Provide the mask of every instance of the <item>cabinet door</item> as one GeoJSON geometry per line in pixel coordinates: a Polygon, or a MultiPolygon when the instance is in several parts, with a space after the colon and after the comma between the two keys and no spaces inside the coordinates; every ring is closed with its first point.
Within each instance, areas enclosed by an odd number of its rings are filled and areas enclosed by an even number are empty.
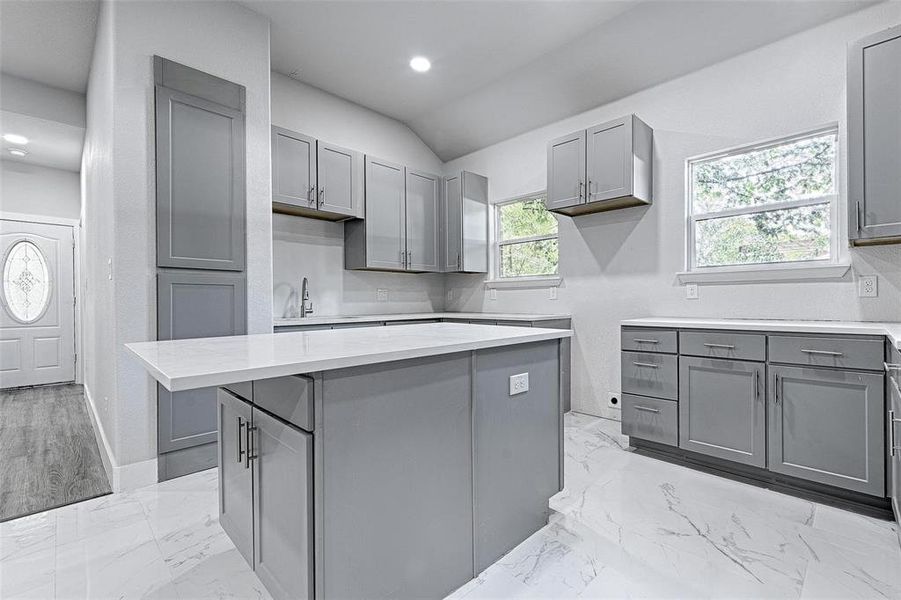
{"type": "Polygon", "coordinates": [[[462,271],[469,273],[487,273],[488,269],[488,181],[486,177],[468,172],[463,172],[462,255],[462,271]]]}
{"type": "MultiPolygon", "coordinates": [[[[167,340],[237,335],[246,334],[246,288],[244,275],[239,273],[181,270],[166,270],[158,274],[157,304],[158,340],[167,340]]],[[[158,450],[159,454],[210,444],[216,442],[216,388],[212,387],[178,392],[171,392],[158,384],[158,450]]],[[[167,472],[160,474],[163,479],[184,474],[192,468],[188,465],[173,464],[167,466],[167,472]]],[[[210,466],[194,455],[190,460],[198,464],[194,470],[210,466]]],[[[180,458],[172,457],[175,461],[188,462],[189,457],[183,454],[180,458]]],[[[211,462],[216,450],[210,447],[208,457],[211,462]]]]}
{"type": "Polygon", "coordinates": [[[252,451],[256,457],[253,462],[253,483],[254,517],[253,523],[254,557],[253,565],[257,575],[275,599],[313,598],[313,494],[312,435],[294,428],[259,410],[254,409],[253,422],[252,451]]]}
{"type": "Polygon", "coordinates": [[[586,132],[587,202],[594,202],[626,196],[632,194],[632,135],[631,118],[627,117],[593,127],[586,132]]]}
{"type": "Polygon", "coordinates": [[[901,27],[895,27],[863,39],[850,49],[848,69],[849,187],[850,239],[869,239],[901,237],[901,170],[898,166],[901,155],[901,40],[901,27]]]}
{"type": "Polygon", "coordinates": [[[399,165],[366,156],[366,213],[365,224],[367,268],[402,270],[405,266],[405,182],[404,167],[399,165]]]}
{"type": "Polygon", "coordinates": [[[890,494],[896,520],[901,521],[901,389],[896,381],[889,379],[888,384],[890,392],[889,415],[890,419],[889,424],[890,429],[889,438],[890,447],[888,452],[890,463],[891,478],[892,485],[890,494]]]}
{"type": "Polygon", "coordinates": [[[463,247],[463,223],[462,219],[463,207],[463,173],[445,178],[444,183],[444,192],[442,198],[442,268],[443,272],[458,272],[462,270],[463,247]]]}
{"type": "Polygon", "coordinates": [[[547,195],[545,203],[549,210],[569,207],[584,203],[585,193],[585,187],[586,152],[585,147],[586,137],[584,130],[551,141],[548,146],[547,195]]]}
{"type": "Polygon", "coordinates": [[[766,467],[766,416],[764,396],[764,365],[760,363],[689,357],[680,357],[679,432],[679,447],[711,456],[758,467],[766,467]]]}
{"type": "Polygon", "coordinates": [[[252,425],[252,411],[250,405],[227,391],[220,388],[217,395],[218,413],[218,426],[219,522],[248,564],[253,565],[253,485],[251,464],[246,455],[248,434],[246,429],[252,425]]]}
{"type": "Polygon", "coordinates": [[[317,154],[318,210],[350,217],[363,217],[363,190],[362,157],[358,152],[319,141],[317,145],[317,154]]]}
{"type": "Polygon", "coordinates": [[[241,271],[245,264],[245,207],[244,114],[237,110],[157,85],[156,90],[156,186],[157,220],[157,266],[241,271]]]}
{"type": "Polygon", "coordinates": [[[884,445],[885,427],[884,386],[882,374],[812,368],[771,366],[769,385],[769,446],[768,465],[770,470],[819,483],[882,497],[884,493],[885,450],[884,445]]]}
{"type": "Polygon", "coordinates": [[[316,140],[308,136],[281,128],[272,125],[271,143],[272,161],[272,186],[273,202],[306,208],[315,208],[316,198],[316,140]]]}
{"type": "Polygon", "coordinates": [[[436,272],[440,270],[439,257],[439,176],[407,169],[406,174],[406,239],[408,264],[406,269],[416,271],[436,272]]]}

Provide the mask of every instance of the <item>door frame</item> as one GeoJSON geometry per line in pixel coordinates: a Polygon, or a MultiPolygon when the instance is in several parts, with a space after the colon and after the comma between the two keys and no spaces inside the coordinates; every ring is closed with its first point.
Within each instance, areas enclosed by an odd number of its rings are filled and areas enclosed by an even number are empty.
{"type": "Polygon", "coordinates": [[[81,258],[81,242],[82,226],[81,219],[38,215],[5,211],[0,210],[0,220],[5,220],[29,223],[50,225],[67,226],[72,228],[74,246],[73,253],[73,292],[75,297],[74,314],[75,371],[75,383],[83,385],[83,360],[79,360],[82,355],[82,303],[80,299],[82,295],[81,258]]]}

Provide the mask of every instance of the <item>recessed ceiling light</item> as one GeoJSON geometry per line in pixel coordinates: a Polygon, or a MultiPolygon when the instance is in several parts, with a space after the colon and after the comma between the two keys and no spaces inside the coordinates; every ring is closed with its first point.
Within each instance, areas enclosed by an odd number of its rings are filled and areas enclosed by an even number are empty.
{"type": "Polygon", "coordinates": [[[28,152],[26,150],[17,148],[11,148],[13,149],[9,149],[9,153],[14,156],[19,157],[23,157],[27,156],[28,152]]]}
{"type": "Polygon", "coordinates": [[[24,145],[29,142],[28,138],[24,136],[16,134],[5,134],[2,136],[5,141],[13,144],[24,145]]]}
{"type": "Polygon", "coordinates": [[[418,72],[426,72],[432,67],[430,62],[427,58],[420,56],[416,56],[410,60],[410,67],[414,70],[418,72]]]}

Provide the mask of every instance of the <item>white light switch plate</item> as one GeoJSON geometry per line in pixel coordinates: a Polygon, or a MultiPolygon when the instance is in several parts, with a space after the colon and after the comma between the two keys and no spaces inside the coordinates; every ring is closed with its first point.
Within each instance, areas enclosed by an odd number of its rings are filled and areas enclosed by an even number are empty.
{"type": "Polygon", "coordinates": [[[388,302],[388,289],[378,288],[377,291],[377,302],[388,302]]]}
{"type": "Polygon", "coordinates": [[[878,297],[878,277],[875,275],[867,275],[865,276],[860,276],[858,282],[859,288],[858,293],[859,297],[878,297]]]}
{"type": "Polygon", "coordinates": [[[510,376],[509,385],[509,395],[513,396],[514,395],[526,392],[529,390],[529,374],[526,373],[519,374],[510,376]]]}
{"type": "Polygon", "coordinates": [[[497,289],[493,288],[489,290],[489,299],[492,300],[497,300],[497,289]]]}
{"type": "Polygon", "coordinates": [[[557,298],[557,287],[550,287],[549,290],[549,299],[552,300],[556,300],[557,298]]]}
{"type": "Polygon", "coordinates": [[[687,284],[685,287],[686,299],[699,299],[699,290],[697,284],[687,284]]]}

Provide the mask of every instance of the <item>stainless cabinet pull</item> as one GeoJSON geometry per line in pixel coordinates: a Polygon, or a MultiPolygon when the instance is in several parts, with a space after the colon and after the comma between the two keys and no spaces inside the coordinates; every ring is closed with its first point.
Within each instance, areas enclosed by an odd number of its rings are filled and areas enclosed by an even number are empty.
{"type": "Polygon", "coordinates": [[[458,269],[462,268],[461,263],[461,255],[458,251],[457,256],[457,267],[458,269]]]}
{"type": "Polygon", "coordinates": [[[407,262],[407,268],[409,268],[412,264],[412,251],[408,251],[406,252],[407,262]]]}
{"type": "Polygon", "coordinates": [[[236,431],[237,437],[237,454],[236,461],[239,465],[241,463],[245,452],[242,448],[242,439],[241,432],[245,425],[243,419],[239,416],[236,417],[237,423],[237,427],[236,431]]]}
{"type": "Polygon", "coordinates": [[[820,350],[801,348],[800,351],[804,353],[817,355],[821,355],[838,357],[843,356],[843,352],[820,350]]]}
{"type": "Polygon", "coordinates": [[[583,192],[584,184],[580,179],[579,184],[579,199],[582,200],[584,196],[583,192]]]}
{"type": "Polygon", "coordinates": [[[901,419],[895,418],[895,414],[894,410],[889,410],[889,417],[890,432],[889,438],[890,456],[895,457],[897,451],[901,451],[901,447],[896,445],[895,436],[895,423],[901,423],[901,419]]]}
{"type": "Polygon", "coordinates": [[[633,365],[641,367],[644,367],[656,369],[659,368],[659,365],[653,363],[639,362],[633,361],[633,365]]]}
{"type": "Polygon", "coordinates": [[[251,461],[256,459],[257,455],[253,453],[253,449],[254,433],[258,428],[248,424],[246,428],[246,435],[245,468],[250,468],[251,461]]]}
{"type": "Polygon", "coordinates": [[[653,413],[659,413],[660,411],[661,410],[642,406],[638,405],[634,405],[635,410],[653,413]]]}
{"type": "Polygon", "coordinates": [[[315,186],[311,186],[307,194],[308,204],[312,205],[313,204],[315,200],[314,195],[315,190],[315,186]]]}
{"type": "Polygon", "coordinates": [[[659,340],[654,339],[650,339],[634,338],[633,341],[637,343],[659,344],[659,340]]]}
{"type": "Polygon", "coordinates": [[[589,177],[588,182],[586,188],[586,200],[589,201],[591,200],[593,194],[592,189],[592,182],[589,177]]]}
{"type": "Polygon", "coordinates": [[[403,268],[406,268],[406,254],[404,250],[400,250],[399,253],[399,260],[403,268]]]}
{"type": "Polygon", "coordinates": [[[774,378],[774,398],[775,404],[779,404],[779,375],[775,373],[774,378]]]}
{"type": "Polygon", "coordinates": [[[901,371],[901,363],[890,363],[884,362],[884,369],[887,371],[901,371]]]}
{"type": "Polygon", "coordinates": [[[760,371],[756,369],[755,374],[754,382],[755,388],[755,398],[759,398],[760,396],[759,387],[760,375],[760,371]]]}
{"type": "Polygon", "coordinates": [[[703,346],[710,348],[714,348],[734,350],[736,346],[728,344],[707,343],[703,343],[703,346]]]}

